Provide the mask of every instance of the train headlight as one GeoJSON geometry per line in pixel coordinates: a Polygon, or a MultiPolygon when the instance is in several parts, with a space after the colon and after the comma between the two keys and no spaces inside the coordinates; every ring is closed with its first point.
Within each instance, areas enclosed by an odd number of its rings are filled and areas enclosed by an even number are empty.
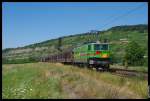
{"type": "Polygon", "coordinates": [[[102,56],[103,58],[107,58],[109,56],[107,54],[103,54],[102,56]]]}

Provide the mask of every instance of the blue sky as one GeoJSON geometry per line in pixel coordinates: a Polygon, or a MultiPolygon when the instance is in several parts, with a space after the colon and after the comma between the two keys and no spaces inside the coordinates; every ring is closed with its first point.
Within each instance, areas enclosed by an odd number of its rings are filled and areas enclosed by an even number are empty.
{"type": "Polygon", "coordinates": [[[114,26],[123,25],[145,24],[149,23],[148,22],[148,6],[146,2],[129,2],[131,3],[125,2],[118,3],[114,2],[106,2],[108,3],[102,2],[75,2],[77,3],[71,2],[58,2],[60,3],[52,2],[39,2],[33,3],[35,2],[15,2],[3,2],[2,5],[2,48],[13,48],[20,47],[31,44],[40,42],[51,39],[57,38],[63,36],[78,34],[90,31],[91,30],[102,30],[110,28],[114,26]],[[138,6],[142,6],[126,16],[118,17],[125,14],[138,6]],[[108,22],[110,22],[117,17],[119,18],[111,23],[108,22]],[[108,23],[109,23],[107,26],[103,26],[108,23]]]}

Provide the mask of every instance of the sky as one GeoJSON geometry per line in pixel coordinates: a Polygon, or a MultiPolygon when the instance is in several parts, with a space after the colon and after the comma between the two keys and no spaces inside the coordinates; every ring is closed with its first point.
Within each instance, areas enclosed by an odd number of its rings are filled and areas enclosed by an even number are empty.
{"type": "Polygon", "coordinates": [[[30,44],[37,43],[48,40],[53,39],[64,36],[78,34],[88,32],[91,30],[98,30],[100,31],[108,29],[114,26],[124,25],[147,24],[148,24],[148,7],[147,2],[3,2],[2,5],[2,49],[9,48],[13,48],[25,46],[30,44]]]}

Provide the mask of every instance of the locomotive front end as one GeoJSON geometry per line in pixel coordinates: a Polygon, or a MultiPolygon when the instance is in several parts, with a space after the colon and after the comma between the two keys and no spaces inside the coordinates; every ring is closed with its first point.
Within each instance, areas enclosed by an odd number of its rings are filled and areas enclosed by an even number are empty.
{"type": "Polygon", "coordinates": [[[97,43],[89,45],[89,47],[93,47],[93,55],[91,56],[89,56],[88,61],[89,65],[91,65],[97,68],[100,68],[98,67],[105,69],[103,68],[108,69],[109,68],[110,60],[110,59],[109,44],[107,43],[97,43]]]}

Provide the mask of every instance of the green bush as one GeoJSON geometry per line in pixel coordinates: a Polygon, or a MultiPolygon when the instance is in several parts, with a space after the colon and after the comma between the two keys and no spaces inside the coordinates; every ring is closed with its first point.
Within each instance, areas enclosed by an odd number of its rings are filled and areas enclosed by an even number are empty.
{"type": "Polygon", "coordinates": [[[138,65],[143,65],[144,61],[144,58],[143,57],[145,53],[144,52],[144,51],[138,43],[134,41],[131,41],[127,46],[125,50],[124,62],[125,62],[129,65],[137,66],[138,65]]]}
{"type": "Polygon", "coordinates": [[[40,60],[33,57],[28,57],[30,58],[20,59],[11,59],[13,60],[7,59],[3,59],[2,62],[4,64],[16,64],[25,63],[29,63],[38,62],[40,60]]]}

